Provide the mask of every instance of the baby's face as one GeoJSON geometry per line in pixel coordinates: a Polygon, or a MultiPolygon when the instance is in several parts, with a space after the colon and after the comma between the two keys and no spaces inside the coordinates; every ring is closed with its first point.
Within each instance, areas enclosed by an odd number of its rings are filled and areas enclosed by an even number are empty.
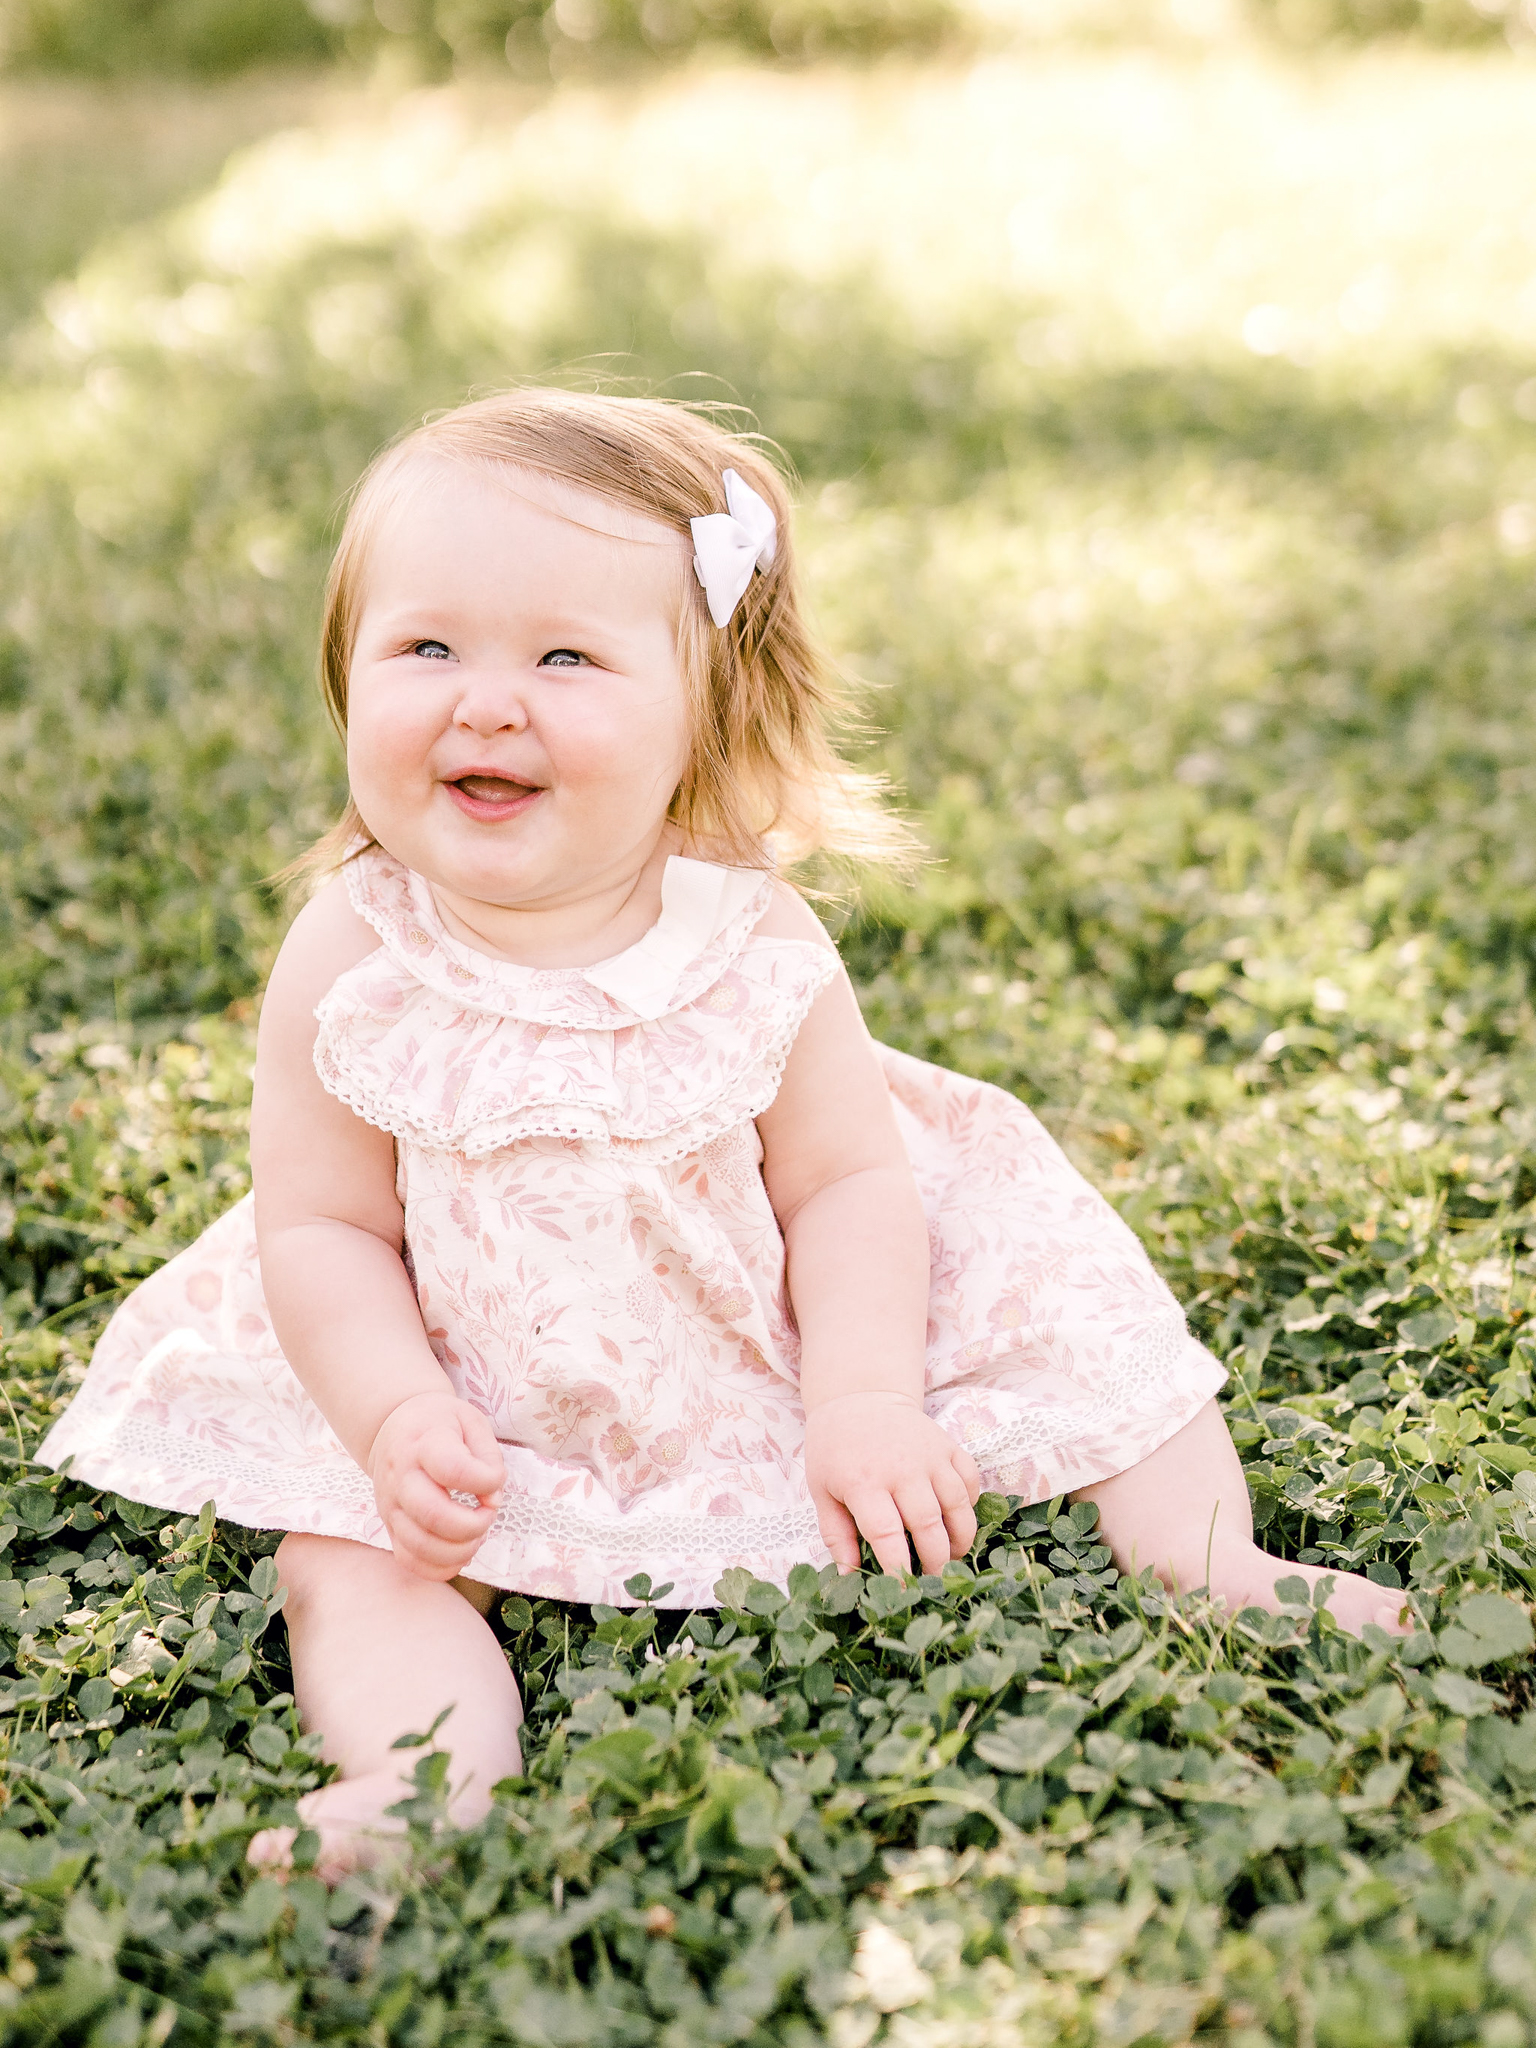
{"type": "Polygon", "coordinates": [[[655,854],[688,753],[688,715],[675,626],[689,550],[682,536],[597,496],[521,470],[490,471],[434,459],[407,475],[404,494],[374,539],[349,682],[348,765],[352,791],[366,825],[388,852],[427,878],[448,903],[553,910],[621,884],[655,854]]]}

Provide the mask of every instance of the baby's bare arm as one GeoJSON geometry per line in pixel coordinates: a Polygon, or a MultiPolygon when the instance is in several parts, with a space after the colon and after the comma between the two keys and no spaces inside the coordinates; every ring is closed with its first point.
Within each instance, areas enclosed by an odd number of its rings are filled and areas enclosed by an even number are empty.
{"type": "Polygon", "coordinates": [[[314,1069],[315,1005],[337,977],[378,946],[376,935],[351,909],[339,884],[331,884],[301,912],[281,950],[262,1006],[251,1131],[257,1231],[264,1288],[277,1336],[292,1367],[352,1455],[366,1468],[379,1424],[400,1401],[420,1392],[443,1390],[443,1376],[428,1344],[402,1257],[403,1215],[396,1195],[393,1139],[365,1122],[324,1090],[314,1069]]]}
{"type": "Polygon", "coordinates": [[[276,1335],[294,1372],[354,1458],[371,1475],[397,1549],[435,1576],[452,1574],[477,1545],[490,1514],[447,1499],[448,1488],[490,1496],[504,1473],[489,1422],[457,1400],[428,1343],[402,1253],[403,1215],[395,1190],[394,1141],[326,1093],[313,1067],[314,1007],[338,976],[378,947],[374,932],[351,910],[340,883],[332,883],[299,914],[274,967],[260,1018],[252,1125],[252,1162],[262,1280],[276,1335]]]}
{"type": "MultiPolygon", "coordinates": [[[[980,1482],[971,1460],[923,1411],[930,1258],[925,1218],[882,1072],[847,978],[841,971],[812,1007],[792,1049],[778,1097],[760,1119],[765,1182],[786,1243],[788,1286],[802,1341],[801,1390],[807,1416],[807,1469],[826,1541],[841,1565],[857,1564],[856,1524],[885,1570],[905,1570],[908,1560],[904,1527],[912,1533],[923,1570],[935,1571],[968,1547],[976,1529],[971,1509],[980,1482]]],[[[808,908],[784,890],[758,930],[828,942],[808,908]]]]}

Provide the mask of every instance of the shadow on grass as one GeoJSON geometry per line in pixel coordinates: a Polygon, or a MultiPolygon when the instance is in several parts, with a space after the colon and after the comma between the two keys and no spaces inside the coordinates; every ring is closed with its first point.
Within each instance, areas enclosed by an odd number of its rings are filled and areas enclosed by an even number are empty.
{"type": "Polygon", "coordinates": [[[70,273],[104,238],[196,196],[216,175],[233,150],[306,116],[332,86],[329,80],[297,73],[223,90],[211,85],[192,90],[171,79],[104,85],[36,76],[0,81],[0,338],[35,314],[49,285],[70,273]]]}
{"type": "MultiPolygon", "coordinates": [[[[339,498],[372,451],[412,415],[520,377],[549,375],[740,399],[795,462],[809,492],[848,479],[856,512],[905,522],[896,554],[870,541],[857,572],[889,599],[891,762],[929,807],[960,777],[958,824],[936,817],[935,841],[966,885],[933,893],[926,919],[964,916],[990,896],[1021,930],[1097,931],[1107,890],[1118,929],[1154,933],[1162,987],[1207,903],[1160,912],[1175,875],[1216,855],[1230,878],[1278,858],[1306,804],[1312,819],[1296,859],[1317,895],[1352,883],[1393,844],[1412,844],[1437,889],[1474,863],[1480,879],[1451,906],[1473,945],[1528,951],[1536,919],[1519,818],[1499,792],[1524,787],[1530,591],[1481,529],[1512,445],[1459,427],[1453,397],[1468,380],[1512,388],[1530,365],[1493,356],[1419,363],[1411,388],[1392,390],[1248,359],[1029,368],[1016,347],[1020,308],[995,297],[959,310],[936,348],[865,274],[817,285],[771,267],[722,276],[716,248],[698,236],[624,231],[596,212],[511,209],[445,253],[420,234],[327,244],[220,285],[218,332],[167,345],[163,310],[206,281],[176,233],[136,232],[81,273],[119,309],[86,352],[61,360],[37,327],[21,343],[16,416],[89,370],[112,382],[95,435],[31,453],[30,487],[6,523],[14,596],[0,652],[1,745],[15,796],[0,827],[0,1010],[31,1030],[70,1014],[136,1017],[215,1010],[256,988],[284,921],[263,880],[324,825],[341,786],[310,678],[317,595],[339,498]],[[1054,643],[1022,688],[1017,667],[1041,637],[1014,617],[997,648],[977,651],[970,594],[924,581],[929,521],[978,509],[1000,528],[1030,525],[1044,499],[1156,529],[1204,490],[1236,530],[1279,513],[1296,544],[1251,620],[1209,595],[1173,620],[1127,588],[1054,643]],[[560,252],[559,286],[500,316],[485,281],[551,240],[560,252]],[[1169,690],[1166,651],[1176,642],[1208,686],[1169,690]],[[1461,511],[1466,545],[1406,561],[1461,511]],[[1068,809],[1104,798],[1104,831],[1061,828],[1068,809]],[[1245,739],[1220,723],[1235,696],[1253,707],[1245,739]]],[[[1102,955],[1102,935],[1073,941],[1083,967],[1102,955]]]]}

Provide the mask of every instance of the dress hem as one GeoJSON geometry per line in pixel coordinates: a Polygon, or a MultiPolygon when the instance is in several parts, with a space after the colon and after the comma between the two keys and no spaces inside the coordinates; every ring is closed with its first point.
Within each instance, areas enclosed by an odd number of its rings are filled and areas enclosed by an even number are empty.
{"type": "MultiPolygon", "coordinates": [[[[726,1570],[741,1566],[782,1587],[796,1563],[820,1567],[830,1560],[809,1500],[761,1516],[643,1515],[627,1526],[524,1491],[504,1503],[480,1551],[468,1561],[463,1576],[504,1592],[581,1602],[634,1605],[622,1582],[644,1570],[672,1587],[658,1605],[681,1608],[716,1606],[715,1584],[726,1570]],[[700,1559],[687,1525],[717,1524],[718,1536],[700,1559]],[[736,1541],[727,1534],[727,1523],[737,1524],[736,1541]]],[[[258,1505],[246,1495],[238,1514],[219,1507],[220,1482],[230,1479],[231,1456],[140,1418],[108,1425],[103,1437],[55,1455],[51,1447],[64,1419],[40,1446],[35,1459],[93,1488],[120,1492],[171,1513],[195,1514],[211,1499],[220,1518],[242,1527],[335,1537],[391,1549],[363,1470],[334,1458],[272,1469],[287,1480],[258,1505]]],[[[1226,1380],[1225,1369],[1186,1333],[1176,1398],[1164,1380],[1164,1407],[1129,1455],[1109,1454],[1086,1417],[1048,1444],[1039,1442],[1040,1417],[980,1430],[951,1429],[981,1466],[984,1488],[1033,1505],[1103,1482],[1140,1463],[1193,1419],[1226,1380]],[[1017,1455],[1028,1437],[1036,1439],[1034,1455],[1017,1455]]],[[[942,1424],[949,1403],[942,1388],[927,1403],[942,1424]]]]}

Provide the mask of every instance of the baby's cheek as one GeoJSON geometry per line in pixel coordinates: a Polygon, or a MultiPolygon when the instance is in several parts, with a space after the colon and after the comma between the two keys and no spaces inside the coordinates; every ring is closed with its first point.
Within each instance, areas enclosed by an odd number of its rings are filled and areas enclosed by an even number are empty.
{"type": "Polygon", "coordinates": [[[659,803],[664,808],[681,779],[689,755],[686,710],[680,683],[674,691],[642,693],[612,705],[591,699],[570,707],[564,716],[554,720],[544,737],[557,780],[573,795],[584,796],[605,806],[648,808],[659,803]]]}
{"type": "Polygon", "coordinates": [[[367,828],[385,849],[409,867],[421,866],[424,850],[411,836],[412,823],[430,789],[429,753],[434,734],[419,729],[420,719],[387,716],[387,707],[367,706],[349,720],[347,759],[350,790],[367,828]]]}
{"type": "Polygon", "coordinates": [[[436,725],[423,717],[421,708],[394,701],[393,693],[364,691],[350,707],[347,750],[348,770],[356,794],[361,787],[384,793],[408,776],[423,772],[436,725]]]}

